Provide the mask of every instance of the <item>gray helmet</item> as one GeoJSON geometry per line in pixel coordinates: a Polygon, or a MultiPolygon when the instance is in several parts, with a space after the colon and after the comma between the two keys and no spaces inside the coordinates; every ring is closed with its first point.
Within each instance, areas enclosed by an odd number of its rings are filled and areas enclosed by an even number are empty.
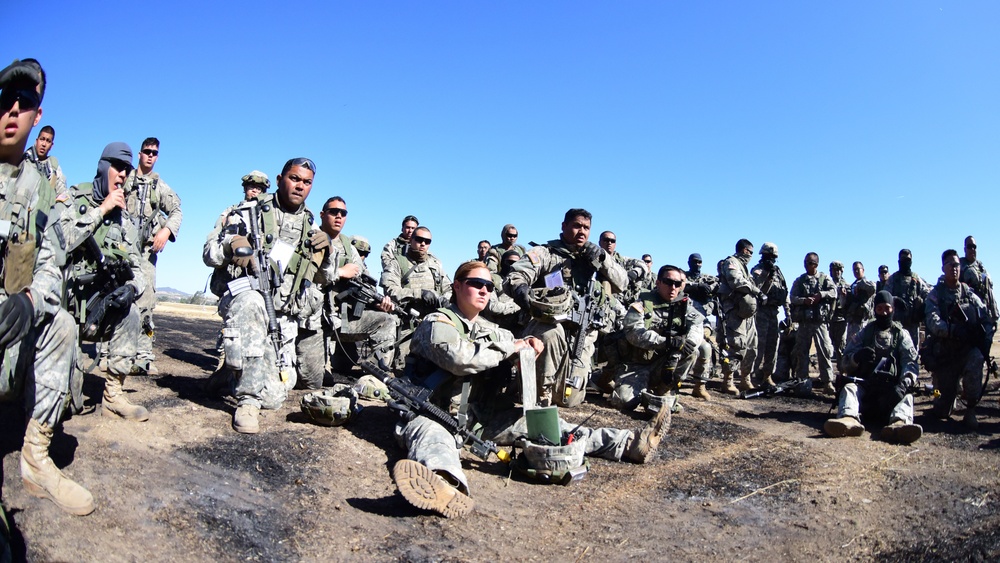
{"type": "Polygon", "coordinates": [[[554,323],[566,318],[571,310],[573,305],[572,293],[565,285],[549,288],[536,288],[529,291],[529,307],[532,318],[545,322],[554,323]]]}
{"type": "Polygon", "coordinates": [[[761,247],[759,253],[761,255],[770,254],[777,258],[778,256],[778,251],[777,246],[773,243],[769,242],[765,242],[761,247]]]}
{"type": "Polygon", "coordinates": [[[301,400],[301,410],[315,423],[324,426],[338,426],[346,424],[361,408],[356,404],[358,396],[356,391],[348,385],[338,384],[331,389],[324,389],[320,391],[308,393],[301,400]]]}

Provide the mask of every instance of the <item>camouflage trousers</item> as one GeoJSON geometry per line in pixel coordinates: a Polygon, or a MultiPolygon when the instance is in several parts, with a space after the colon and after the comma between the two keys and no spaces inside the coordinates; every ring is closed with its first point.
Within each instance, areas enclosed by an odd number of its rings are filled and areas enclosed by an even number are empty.
{"type": "MultiPolygon", "coordinates": [[[[648,364],[629,364],[625,366],[624,373],[615,380],[615,388],[609,398],[610,403],[614,408],[631,410],[638,406],[641,392],[650,387],[651,370],[658,367],[655,362],[648,364]]],[[[700,348],[693,353],[681,358],[671,375],[661,374],[661,384],[656,386],[666,385],[675,382],[669,389],[649,389],[650,393],[657,395],[662,395],[676,390],[675,385],[685,378],[700,361],[700,348]],[[672,381],[664,381],[667,377],[672,381]]],[[[703,380],[703,374],[696,376],[703,380]]]]}
{"type": "Polygon", "coordinates": [[[753,372],[758,381],[763,381],[774,374],[776,365],[780,331],[780,327],[778,319],[778,309],[774,307],[763,306],[758,308],[755,319],[758,337],[758,349],[754,363],[753,372]]]}
{"type": "MultiPolygon", "coordinates": [[[[132,303],[128,312],[111,330],[111,334],[108,339],[95,342],[99,357],[107,358],[107,374],[125,376],[132,374],[137,366],[147,370],[148,362],[138,359],[138,350],[139,336],[141,332],[139,307],[137,303],[132,303]]],[[[84,376],[88,371],[89,358],[80,347],[83,340],[81,336],[77,343],[78,348],[75,365],[70,383],[72,413],[80,413],[84,405],[82,391],[84,376]]]]}
{"type": "Polygon", "coordinates": [[[850,342],[856,334],[860,332],[863,327],[870,319],[869,320],[857,321],[849,321],[847,326],[847,330],[845,336],[845,342],[850,342]]]}
{"type": "Polygon", "coordinates": [[[819,377],[818,381],[822,384],[832,381],[833,374],[832,367],[832,346],[828,330],[827,323],[799,322],[794,347],[792,351],[792,355],[796,362],[796,377],[800,379],[808,377],[810,349],[814,342],[819,366],[819,377]]]}
{"type": "MultiPolygon", "coordinates": [[[[570,352],[564,325],[541,322],[533,319],[528,324],[524,332],[525,336],[532,335],[543,341],[544,349],[536,361],[536,374],[538,389],[540,394],[546,389],[553,389],[559,379],[580,377],[585,389],[592,369],[592,363],[598,332],[594,330],[589,331],[586,335],[581,356],[579,362],[572,362],[569,356],[570,352]]],[[[583,393],[578,394],[581,398],[583,393]]]]}
{"type": "Polygon", "coordinates": [[[943,368],[935,370],[931,374],[935,390],[940,391],[940,396],[934,402],[941,415],[950,415],[959,392],[960,383],[963,401],[969,406],[975,406],[978,402],[982,393],[983,372],[985,360],[979,349],[971,348],[966,352],[950,361],[946,362],[943,368]]]}
{"type": "MultiPolygon", "coordinates": [[[[559,424],[560,432],[564,435],[576,429],[577,439],[585,443],[584,455],[615,461],[620,461],[625,454],[628,445],[634,435],[633,431],[613,428],[590,428],[583,425],[577,429],[576,425],[559,418],[559,424]]],[[[493,440],[498,446],[513,446],[518,439],[528,439],[527,419],[522,416],[515,423],[496,435],[493,440]]]]}
{"type": "Polygon", "coordinates": [[[730,361],[727,368],[724,364],[724,375],[747,377],[752,373],[755,359],[757,354],[758,340],[755,318],[740,319],[733,308],[726,316],[726,342],[727,343],[730,361]]]}
{"type": "Polygon", "coordinates": [[[74,318],[64,310],[59,310],[53,318],[44,317],[35,323],[28,333],[20,342],[4,351],[0,379],[0,400],[11,401],[23,398],[26,410],[35,421],[55,427],[61,419],[69,397],[70,381],[77,353],[77,327],[74,318]]]}
{"type": "MultiPolygon", "coordinates": [[[[153,344],[154,336],[150,336],[142,327],[145,323],[151,326],[153,310],[156,305],[156,275],[155,254],[143,255],[139,263],[142,274],[147,282],[146,290],[139,296],[136,302],[139,308],[140,328],[138,338],[138,359],[148,364],[154,362],[153,344]]],[[[152,251],[147,249],[147,254],[152,251]]]]}
{"type": "Polygon", "coordinates": [[[829,322],[829,331],[832,347],[832,358],[835,363],[839,362],[842,353],[847,341],[847,329],[848,325],[846,320],[840,320],[829,322]]]}
{"type": "Polygon", "coordinates": [[[268,319],[262,295],[257,291],[244,291],[235,296],[226,292],[219,304],[219,312],[223,319],[222,338],[226,365],[232,372],[235,383],[233,393],[239,405],[252,405],[267,409],[277,409],[287,397],[287,390],[293,387],[297,379],[295,353],[295,343],[298,327],[296,320],[284,315],[277,315],[282,337],[280,351],[281,365],[267,329],[268,319]]]}
{"type": "MultiPolygon", "coordinates": [[[[854,383],[847,383],[841,391],[838,400],[838,418],[848,416],[861,420],[861,403],[865,398],[866,390],[854,383]]],[[[892,409],[889,420],[890,424],[897,421],[912,425],[913,419],[913,394],[906,394],[892,409]]]]}
{"type": "Polygon", "coordinates": [[[372,356],[361,358],[381,362],[387,370],[392,366],[396,328],[396,317],[390,314],[373,310],[365,310],[360,317],[340,326],[337,330],[325,323],[320,331],[307,330],[300,327],[296,343],[296,353],[299,376],[299,387],[305,389],[318,389],[322,387],[327,364],[335,351],[338,338],[343,343],[365,342],[372,356]]]}

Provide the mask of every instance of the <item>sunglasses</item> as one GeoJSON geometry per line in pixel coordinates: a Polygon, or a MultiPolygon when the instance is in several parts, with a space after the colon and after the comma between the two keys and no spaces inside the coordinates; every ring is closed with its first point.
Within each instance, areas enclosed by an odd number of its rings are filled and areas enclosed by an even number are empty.
{"type": "Polygon", "coordinates": [[[663,279],[658,280],[665,285],[671,286],[675,288],[680,288],[685,282],[681,280],[663,279]]]}
{"type": "Polygon", "coordinates": [[[142,149],[140,152],[145,155],[150,156],[158,156],[158,150],[152,149],[142,149]]]}
{"type": "Polygon", "coordinates": [[[412,238],[415,243],[419,243],[423,244],[430,245],[432,241],[432,239],[419,236],[415,235],[414,234],[412,238]]]}
{"type": "Polygon", "coordinates": [[[514,232],[513,233],[509,232],[505,234],[506,239],[507,238],[516,238],[518,237],[518,233],[514,232]]]}
{"type": "Polygon", "coordinates": [[[116,171],[122,172],[129,173],[133,168],[131,164],[119,159],[106,159],[116,171]]]}
{"type": "Polygon", "coordinates": [[[474,289],[479,290],[485,287],[488,292],[493,292],[495,288],[495,285],[492,281],[480,278],[466,278],[459,280],[468,286],[474,289]]]}
{"type": "Polygon", "coordinates": [[[316,171],[316,166],[314,162],[308,158],[300,157],[298,158],[294,158],[289,160],[284,167],[284,170],[287,170],[295,166],[300,166],[312,171],[315,175],[316,171]]]}
{"type": "Polygon", "coordinates": [[[606,238],[601,241],[602,242],[612,243],[616,243],[616,239],[606,238]]]}
{"type": "Polygon", "coordinates": [[[347,217],[348,213],[347,209],[337,208],[328,208],[324,209],[324,213],[331,214],[337,216],[347,217]]]}
{"type": "Polygon", "coordinates": [[[652,264],[652,260],[644,260],[644,263],[648,264],[652,264]]]}
{"type": "Polygon", "coordinates": [[[0,110],[7,111],[11,109],[15,102],[19,102],[19,106],[20,110],[25,111],[33,110],[39,107],[41,100],[39,94],[33,89],[4,88],[0,94],[0,110]]]}

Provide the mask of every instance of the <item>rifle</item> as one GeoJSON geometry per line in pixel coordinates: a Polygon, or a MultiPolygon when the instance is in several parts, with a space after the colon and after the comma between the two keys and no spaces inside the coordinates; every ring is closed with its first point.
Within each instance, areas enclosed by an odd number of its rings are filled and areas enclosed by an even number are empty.
{"type": "Polygon", "coordinates": [[[796,392],[805,395],[812,392],[812,387],[811,380],[807,378],[799,379],[794,377],[788,380],[766,388],[753,391],[744,391],[740,393],[740,398],[745,399],[752,399],[758,397],[770,397],[776,395],[784,394],[788,392],[796,392]],[[801,391],[797,389],[801,387],[801,391]]]}
{"type": "MultiPolygon", "coordinates": [[[[96,265],[98,271],[78,276],[75,280],[76,291],[78,295],[84,294],[83,288],[89,286],[90,297],[85,303],[82,310],[86,315],[81,335],[87,340],[91,340],[99,336],[110,325],[113,318],[108,316],[109,298],[110,294],[130,281],[134,279],[134,274],[128,262],[124,259],[109,261],[101,251],[92,233],[85,240],[82,246],[85,252],[96,265]]],[[[120,317],[128,314],[126,310],[118,312],[120,317]]]]}
{"type": "Polygon", "coordinates": [[[414,385],[401,378],[396,378],[369,361],[362,361],[358,364],[363,370],[381,380],[389,389],[390,394],[394,399],[403,403],[413,414],[424,416],[436,422],[458,437],[462,439],[464,445],[468,445],[472,453],[481,459],[487,460],[490,453],[494,453],[501,462],[509,463],[511,458],[508,452],[499,448],[494,442],[482,439],[451,415],[430,401],[431,390],[414,385]]]}
{"type": "Polygon", "coordinates": [[[249,235],[248,240],[251,246],[238,249],[233,254],[239,257],[253,256],[250,269],[250,277],[258,283],[256,288],[263,297],[268,322],[267,330],[276,354],[281,382],[287,382],[289,377],[287,372],[288,362],[281,352],[282,342],[282,336],[273,301],[273,289],[280,285],[276,272],[272,269],[270,259],[264,249],[263,241],[259,231],[260,211],[257,201],[251,201],[244,209],[249,209],[249,235]]]}
{"type": "Polygon", "coordinates": [[[145,206],[148,200],[151,187],[144,179],[141,182],[136,175],[133,186],[136,190],[137,198],[137,206],[132,218],[135,227],[139,235],[139,239],[144,248],[148,244],[156,218],[157,211],[153,210],[152,214],[147,218],[144,217],[145,211],[145,206]]]}
{"type": "Polygon", "coordinates": [[[717,295],[713,297],[713,302],[715,310],[716,322],[716,344],[718,349],[719,363],[724,364],[729,364],[729,358],[727,341],[726,324],[725,314],[722,308],[719,297],[717,295]]]}
{"type": "MultiPolygon", "coordinates": [[[[579,327],[573,337],[573,344],[569,349],[569,356],[572,363],[577,364],[582,363],[583,351],[587,334],[591,328],[601,328],[605,325],[604,313],[600,306],[600,300],[601,292],[595,278],[590,278],[584,295],[575,297],[575,304],[569,313],[568,320],[579,327]]],[[[583,388],[584,382],[579,380],[579,376],[571,379],[567,378],[566,384],[578,390],[583,388]]]]}
{"type": "MultiPolygon", "coordinates": [[[[342,281],[350,286],[336,294],[336,302],[353,301],[350,313],[350,318],[359,318],[367,305],[376,306],[382,302],[385,296],[378,291],[376,280],[366,273],[360,273],[356,276],[342,281]]],[[[419,314],[416,310],[404,308],[396,299],[390,297],[394,307],[392,313],[397,315],[403,320],[408,322],[416,320],[419,314]]]]}

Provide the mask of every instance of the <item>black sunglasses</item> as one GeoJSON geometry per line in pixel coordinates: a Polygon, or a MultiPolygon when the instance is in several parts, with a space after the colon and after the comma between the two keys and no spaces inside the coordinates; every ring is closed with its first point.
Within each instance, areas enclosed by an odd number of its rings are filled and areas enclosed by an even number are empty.
{"type": "Polygon", "coordinates": [[[609,238],[605,238],[600,242],[615,243],[616,243],[616,239],[609,238]]]}
{"type": "Polygon", "coordinates": [[[516,232],[510,232],[506,233],[505,237],[510,238],[516,238],[518,237],[518,233],[516,232]]]}
{"type": "Polygon", "coordinates": [[[347,209],[337,208],[328,208],[324,210],[324,213],[331,214],[337,216],[347,217],[348,213],[347,209]]]}
{"type": "Polygon", "coordinates": [[[34,89],[4,88],[0,94],[0,110],[7,111],[11,109],[15,102],[19,102],[19,106],[20,110],[25,111],[33,110],[39,107],[41,100],[39,94],[34,89]]]}
{"type": "Polygon", "coordinates": [[[684,280],[673,280],[668,278],[666,279],[660,279],[659,281],[664,284],[677,288],[680,288],[684,284],[684,280]]]}
{"type": "Polygon", "coordinates": [[[131,164],[122,160],[114,158],[106,159],[111,165],[115,169],[121,172],[129,173],[133,168],[131,164]]]}
{"type": "Polygon", "coordinates": [[[432,239],[419,236],[415,235],[413,235],[413,241],[416,243],[422,243],[427,245],[431,245],[432,239]]]}
{"type": "Polygon", "coordinates": [[[493,292],[495,288],[495,284],[492,281],[480,278],[465,278],[458,280],[477,290],[483,289],[485,287],[488,292],[493,292]]]}
{"type": "Polygon", "coordinates": [[[150,149],[146,148],[148,149],[143,149],[142,148],[141,153],[148,156],[158,156],[158,150],[154,149],[150,149]]]}

